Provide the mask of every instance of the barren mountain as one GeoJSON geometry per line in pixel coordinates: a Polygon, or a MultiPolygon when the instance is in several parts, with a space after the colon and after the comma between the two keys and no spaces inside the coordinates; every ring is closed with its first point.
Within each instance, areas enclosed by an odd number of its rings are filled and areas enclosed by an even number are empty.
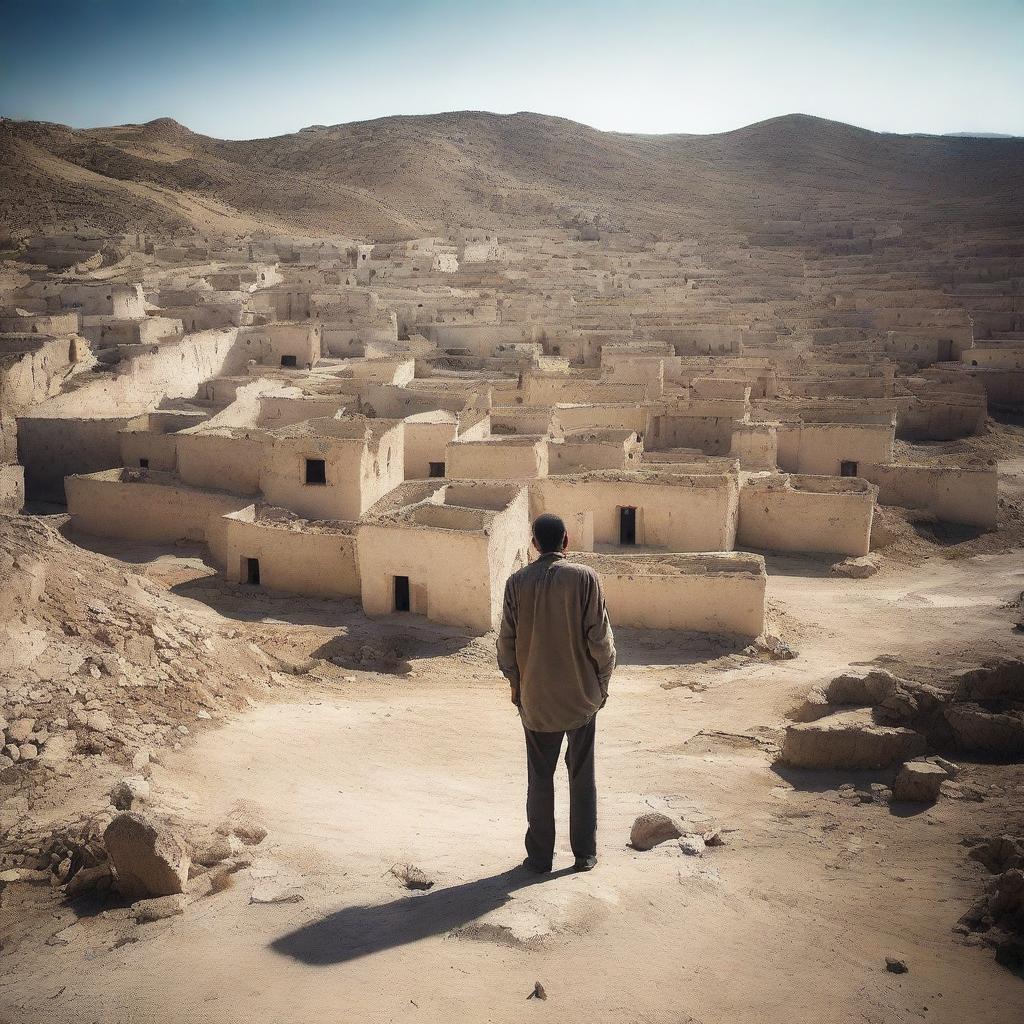
{"type": "Polygon", "coordinates": [[[285,231],[375,238],[410,237],[440,230],[446,222],[529,230],[594,219],[605,229],[668,238],[684,233],[718,237],[761,231],[766,221],[896,220],[925,230],[959,224],[973,233],[1024,225],[1024,139],[884,135],[804,115],[786,115],[723,134],[646,136],[601,132],[571,121],[529,113],[458,112],[424,116],[399,116],[328,127],[314,126],[290,135],[247,141],[223,141],[195,134],[171,119],[83,131],[48,123],[0,120],[0,225],[14,231],[57,226],[128,230],[285,231]]]}

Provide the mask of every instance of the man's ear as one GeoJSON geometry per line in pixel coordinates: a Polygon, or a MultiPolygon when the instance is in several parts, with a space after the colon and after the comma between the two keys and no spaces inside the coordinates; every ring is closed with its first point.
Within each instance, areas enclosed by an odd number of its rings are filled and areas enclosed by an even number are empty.
{"type": "Polygon", "coordinates": [[[540,548],[537,542],[535,537],[531,539],[531,545],[536,551],[540,552],[540,548]]]}
{"type": "Polygon", "coordinates": [[[567,551],[569,543],[568,533],[566,532],[563,536],[561,551],[567,551]]]}

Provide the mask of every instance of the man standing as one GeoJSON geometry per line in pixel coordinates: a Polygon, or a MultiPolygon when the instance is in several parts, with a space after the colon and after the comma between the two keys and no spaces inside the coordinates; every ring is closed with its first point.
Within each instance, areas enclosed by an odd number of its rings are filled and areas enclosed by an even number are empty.
{"type": "Polygon", "coordinates": [[[519,709],[525,730],[528,764],[526,867],[540,873],[551,871],[555,842],[554,777],[563,737],[567,736],[566,762],[570,786],[570,840],[577,871],[590,871],[596,864],[597,797],[594,769],[595,717],[607,700],[609,681],[615,665],[614,640],[598,575],[589,567],[565,561],[568,539],[562,518],[546,513],[533,522],[533,543],[540,557],[508,578],[505,590],[503,618],[497,643],[499,667],[511,684],[512,701],[519,709]]]}

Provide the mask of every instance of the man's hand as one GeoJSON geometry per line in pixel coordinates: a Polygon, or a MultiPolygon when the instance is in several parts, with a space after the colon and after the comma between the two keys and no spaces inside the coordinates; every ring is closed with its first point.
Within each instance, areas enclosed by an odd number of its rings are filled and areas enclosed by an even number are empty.
{"type": "Polygon", "coordinates": [[[517,708],[521,706],[520,699],[520,693],[519,686],[513,683],[510,683],[511,695],[511,701],[517,708]]]}

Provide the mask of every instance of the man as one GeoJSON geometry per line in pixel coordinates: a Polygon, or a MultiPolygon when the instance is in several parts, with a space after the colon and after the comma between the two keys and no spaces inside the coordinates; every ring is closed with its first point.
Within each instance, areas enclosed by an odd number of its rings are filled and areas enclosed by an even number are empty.
{"type": "Polygon", "coordinates": [[[533,522],[533,544],[540,557],[508,578],[505,590],[503,618],[497,643],[499,667],[510,683],[512,700],[519,710],[526,736],[528,771],[526,867],[540,874],[551,870],[555,846],[554,777],[563,737],[567,736],[566,762],[570,786],[570,840],[577,871],[590,871],[596,864],[596,789],[594,769],[595,717],[607,700],[609,682],[615,663],[614,640],[599,579],[589,567],[565,561],[568,538],[563,520],[554,514],[543,514],[533,522]]]}

